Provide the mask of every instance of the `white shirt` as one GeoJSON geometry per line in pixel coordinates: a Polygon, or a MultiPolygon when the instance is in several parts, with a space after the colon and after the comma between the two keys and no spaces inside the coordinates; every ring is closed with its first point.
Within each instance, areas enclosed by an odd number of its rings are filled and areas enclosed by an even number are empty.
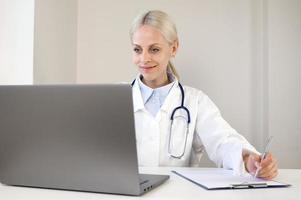
{"type": "MultiPolygon", "coordinates": [[[[133,85],[133,95],[136,135],[137,144],[138,162],[140,166],[177,166],[186,167],[191,165],[196,166],[205,149],[210,159],[219,167],[232,169],[237,173],[245,173],[245,167],[242,158],[242,150],[245,149],[259,154],[253,146],[241,135],[236,132],[222,117],[218,109],[208,96],[201,91],[184,85],[185,101],[184,105],[189,109],[191,120],[187,137],[186,146],[184,156],[179,159],[171,157],[168,150],[169,142],[169,135],[171,122],[170,117],[173,110],[181,104],[181,92],[176,79],[163,104],[155,117],[145,108],[140,88],[138,83],[133,85]]],[[[174,131],[171,140],[175,151],[179,150],[185,145],[185,132],[178,132],[174,131]]],[[[173,130],[184,130],[180,126],[173,130]]],[[[173,123],[177,126],[179,124],[173,123]]]]}
{"type": "MultiPolygon", "coordinates": [[[[172,87],[174,83],[174,81],[168,84],[158,88],[153,89],[144,84],[141,80],[140,77],[137,79],[136,79],[138,84],[139,84],[140,89],[143,101],[146,109],[155,117],[158,112],[160,108],[163,104],[165,99],[172,87]]],[[[171,79],[174,80],[174,78],[171,79]]]]}

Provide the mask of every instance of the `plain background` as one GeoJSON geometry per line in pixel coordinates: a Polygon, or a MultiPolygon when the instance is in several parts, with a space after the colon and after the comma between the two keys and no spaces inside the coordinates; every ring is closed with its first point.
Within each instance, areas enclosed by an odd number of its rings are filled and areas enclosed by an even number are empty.
{"type": "Polygon", "coordinates": [[[34,37],[33,33],[34,27],[34,0],[27,0],[23,1],[19,0],[0,0],[0,84],[33,84],[33,41],[34,37]]]}
{"type": "MultiPolygon", "coordinates": [[[[270,134],[275,136],[271,149],[278,159],[280,168],[301,168],[301,160],[299,142],[299,136],[301,132],[301,92],[300,88],[301,82],[301,1],[297,0],[180,0],[155,0],[151,1],[131,0],[123,1],[107,0],[26,0],[31,7],[25,9],[24,16],[30,16],[24,30],[32,30],[32,34],[28,36],[26,41],[33,41],[26,46],[29,57],[33,51],[33,59],[22,63],[28,65],[28,76],[19,70],[21,65],[15,64],[9,65],[1,61],[1,84],[14,83],[23,83],[19,77],[27,77],[27,84],[64,83],[103,83],[130,82],[137,74],[136,68],[131,62],[132,49],[129,38],[129,28],[134,17],[140,12],[152,9],[159,9],[168,12],[176,23],[180,41],[180,48],[176,57],[173,61],[180,74],[182,83],[203,90],[216,104],[220,109],[223,116],[236,130],[247,138],[261,152],[266,139],[270,134]],[[14,73],[8,70],[3,72],[3,68],[8,69],[14,68],[14,73]],[[34,29],[30,28],[34,20],[34,29]]],[[[9,5],[17,10],[18,0],[2,0],[3,4],[9,5]]],[[[13,23],[25,24],[15,17],[13,23]]],[[[6,24],[1,26],[15,32],[12,28],[6,24]]],[[[212,165],[208,161],[204,160],[204,166],[212,165]]],[[[4,46],[0,43],[0,50],[6,51],[4,46]]],[[[3,56],[4,60],[9,60],[9,56],[3,56]]],[[[4,31],[0,26],[0,32],[4,31]]],[[[15,38],[11,38],[12,44],[15,38]]],[[[0,35],[1,41],[4,36],[0,35]]]]}

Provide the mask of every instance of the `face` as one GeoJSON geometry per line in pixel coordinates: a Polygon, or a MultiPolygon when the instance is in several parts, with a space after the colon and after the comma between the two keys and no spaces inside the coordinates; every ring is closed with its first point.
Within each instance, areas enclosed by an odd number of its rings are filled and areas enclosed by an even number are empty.
{"type": "Polygon", "coordinates": [[[163,85],[168,81],[167,76],[167,66],[169,61],[171,57],[175,56],[177,49],[177,43],[175,40],[174,44],[169,44],[160,31],[148,25],[144,25],[137,29],[137,30],[133,35],[132,39],[133,49],[133,56],[132,58],[133,62],[138,68],[143,77],[143,82],[152,87],[163,85]]]}

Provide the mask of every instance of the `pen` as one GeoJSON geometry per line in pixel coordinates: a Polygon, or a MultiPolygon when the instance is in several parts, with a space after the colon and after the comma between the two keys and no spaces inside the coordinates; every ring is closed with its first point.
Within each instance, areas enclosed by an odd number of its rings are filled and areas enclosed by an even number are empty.
{"type": "MultiPolygon", "coordinates": [[[[273,136],[270,136],[267,141],[265,147],[264,151],[261,157],[260,163],[261,165],[262,160],[264,160],[269,150],[269,147],[271,142],[273,138],[273,136]]],[[[260,169],[259,166],[256,170],[254,177],[258,177],[257,176],[260,169]]]]}

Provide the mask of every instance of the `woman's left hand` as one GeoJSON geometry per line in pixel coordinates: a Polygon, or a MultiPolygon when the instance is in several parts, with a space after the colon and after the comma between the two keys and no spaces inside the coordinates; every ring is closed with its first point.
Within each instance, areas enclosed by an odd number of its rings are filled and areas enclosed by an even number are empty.
{"type": "Polygon", "coordinates": [[[261,156],[258,155],[254,153],[246,153],[243,157],[244,162],[246,169],[250,174],[255,175],[256,171],[259,170],[257,176],[257,177],[262,178],[268,180],[270,180],[274,178],[278,175],[278,169],[277,162],[273,155],[271,153],[267,153],[264,159],[261,162],[261,156]]]}

